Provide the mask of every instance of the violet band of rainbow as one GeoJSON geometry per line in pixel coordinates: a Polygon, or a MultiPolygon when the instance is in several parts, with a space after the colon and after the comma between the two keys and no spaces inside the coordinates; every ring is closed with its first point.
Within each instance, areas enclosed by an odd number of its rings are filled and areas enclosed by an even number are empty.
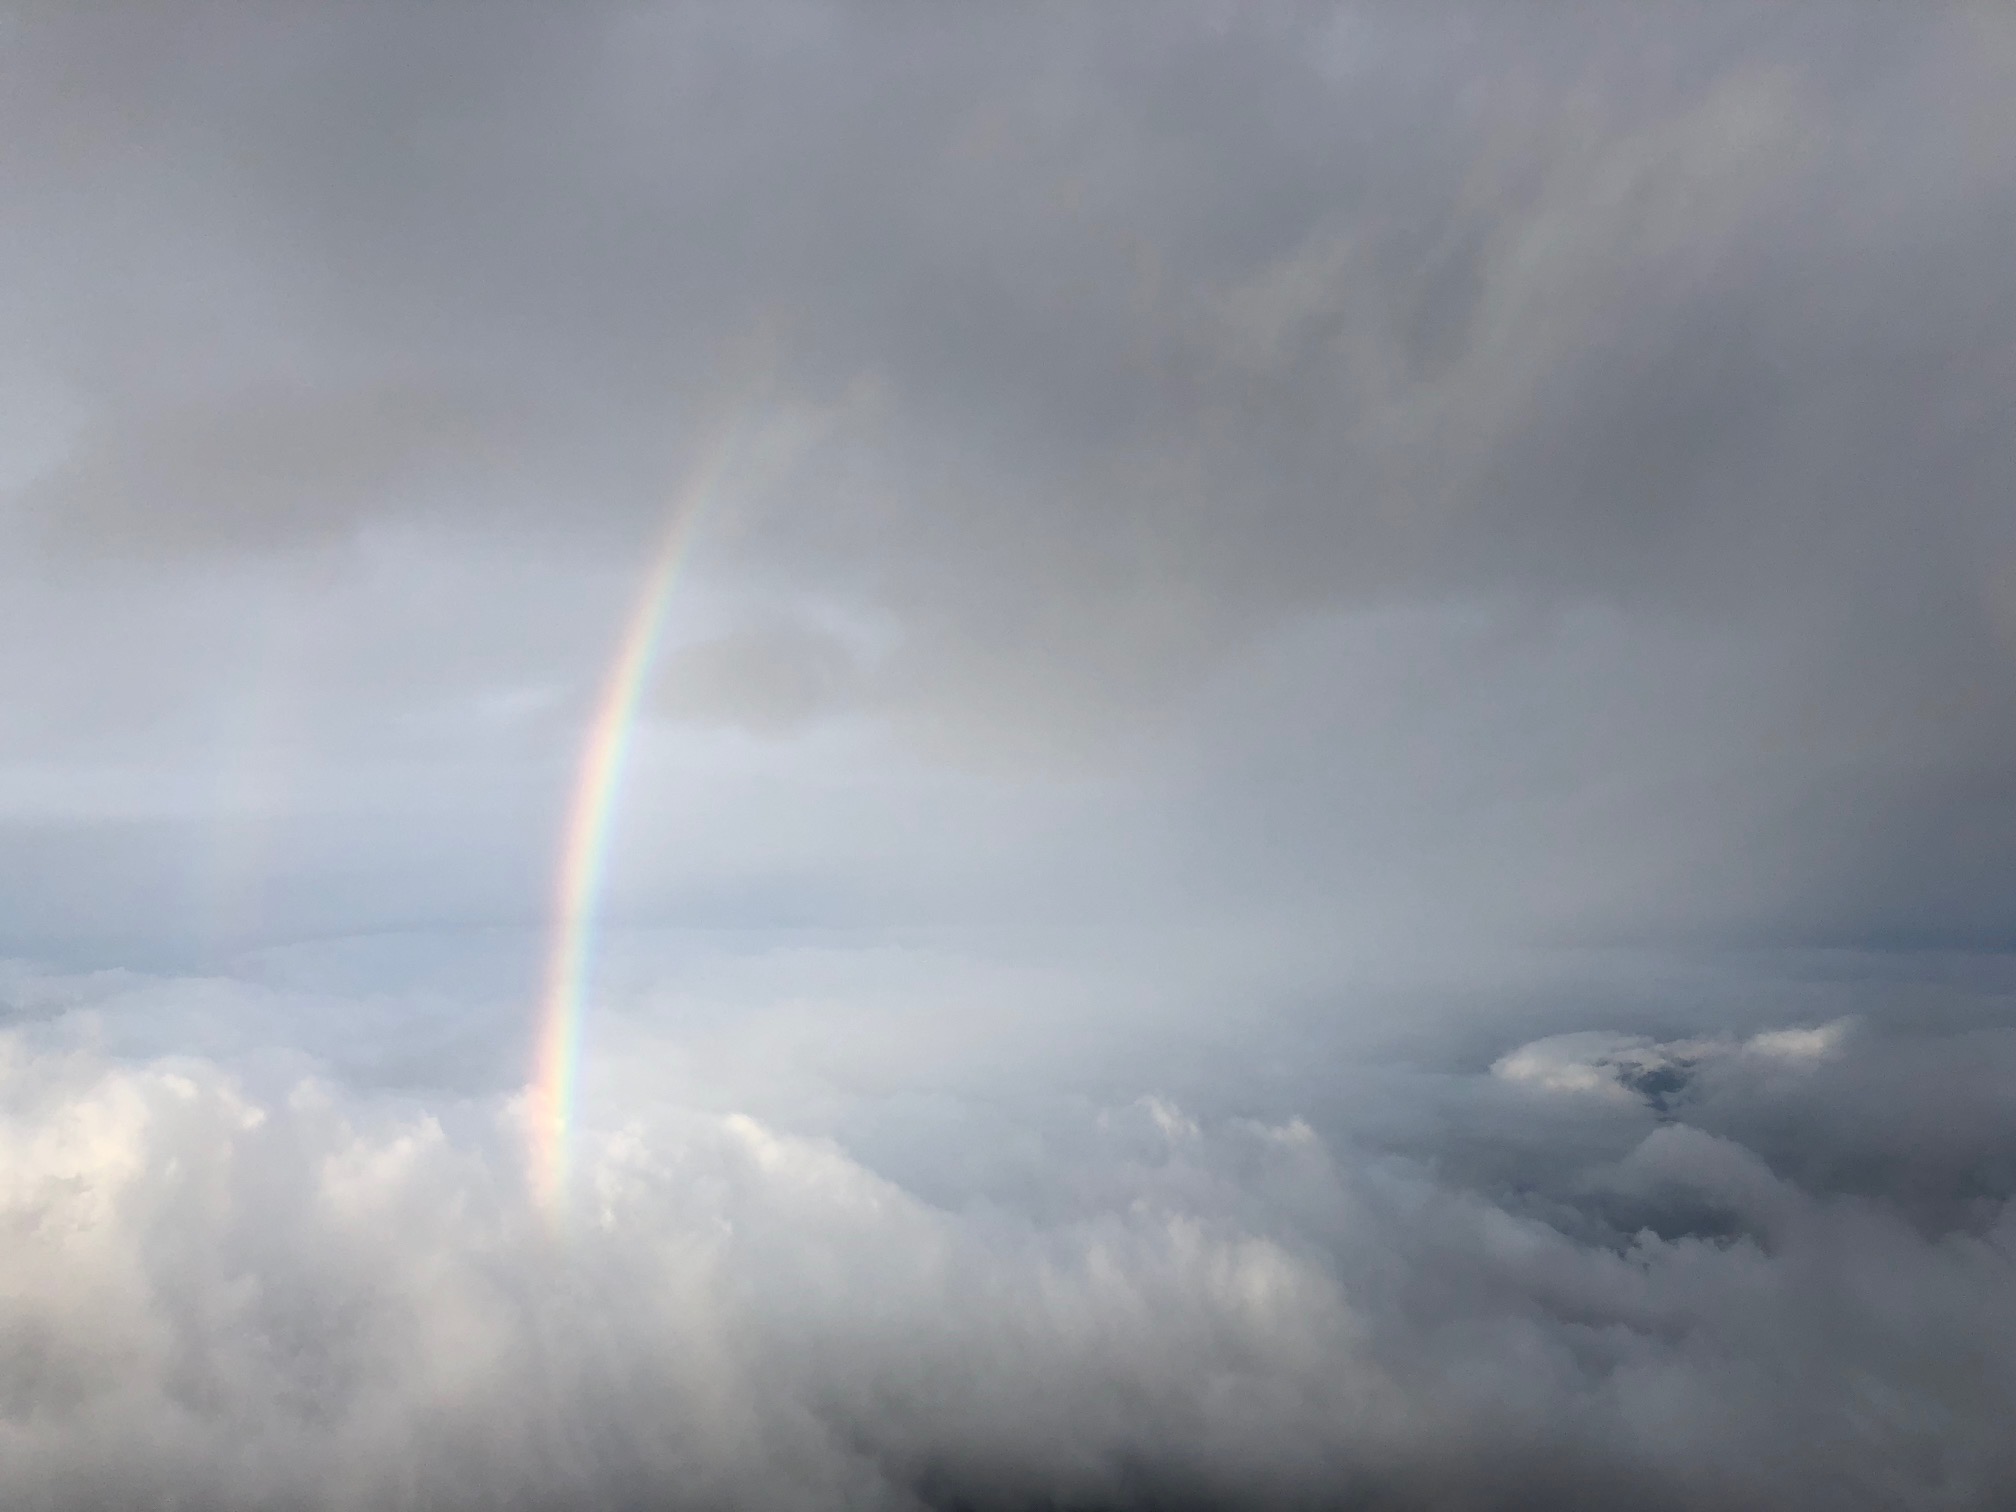
{"type": "Polygon", "coordinates": [[[557,1204],[565,1189],[594,932],[609,857],[615,811],[641,701],[657,652],[666,612],[699,522],[722,481],[736,427],[723,424],[701,452],[675,496],[663,540],[629,616],[599,694],[580,755],[564,826],[552,906],[553,923],[539,1002],[537,1041],[528,1103],[531,1182],[536,1195],[549,1206],[557,1204]]]}

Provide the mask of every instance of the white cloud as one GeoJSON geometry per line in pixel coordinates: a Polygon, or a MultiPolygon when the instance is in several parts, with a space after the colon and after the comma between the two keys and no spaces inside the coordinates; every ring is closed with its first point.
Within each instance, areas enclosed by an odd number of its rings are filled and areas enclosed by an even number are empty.
{"type": "Polygon", "coordinates": [[[1202,1121],[1163,1098],[1104,1114],[1040,1202],[925,1202],[822,1139],[788,1135],[751,1117],[639,1103],[607,1133],[582,1136],[569,1207],[558,1224],[524,1197],[509,1104],[428,1113],[309,1081],[263,1099],[209,1061],[112,1062],[37,1048],[8,1035],[0,1108],[0,1493],[15,1505],[119,1507],[162,1495],[205,1506],[540,1506],[545,1504],[918,1507],[936,1496],[1146,1499],[1179,1485],[1264,1506],[1355,1486],[1425,1503],[1546,1495],[1574,1483],[1664,1484],[1678,1505],[1711,1505],[1733,1485],[1788,1505],[1871,1506],[1991,1483],[2010,1406],[2016,1218],[1930,1239],[1880,1208],[1813,1197],[1779,1180],[1741,1146],[1684,1128],[1659,1129],[1600,1183],[1618,1195],[1689,1191],[1769,1216],[1769,1244],[1640,1233],[1619,1247],[1588,1242],[1401,1161],[1328,1147],[1304,1126],[1202,1121]]]}
{"type": "Polygon", "coordinates": [[[1831,1023],[1809,1028],[1797,1028],[1768,1031],[1752,1036],[1741,1047],[1747,1053],[1794,1062],[1811,1062],[1837,1053],[1852,1026],[1848,1020],[1838,1020],[1831,1023]]]}
{"type": "Polygon", "coordinates": [[[1648,1100],[1662,1109],[1670,1098],[1680,1093],[1699,1071],[1736,1056],[1794,1068],[1809,1066],[1837,1054],[1852,1025],[1847,1019],[1818,1026],[1768,1030],[1745,1039],[1722,1036],[1658,1042],[1646,1036],[1587,1030],[1547,1037],[1518,1047],[1492,1063],[1492,1074],[1499,1079],[1554,1094],[1587,1095],[1618,1104],[1648,1100]]]}

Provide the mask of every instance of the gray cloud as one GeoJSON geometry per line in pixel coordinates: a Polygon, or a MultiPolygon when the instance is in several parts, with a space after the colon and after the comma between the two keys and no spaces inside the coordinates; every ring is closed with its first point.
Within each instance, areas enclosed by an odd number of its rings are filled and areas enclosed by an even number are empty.
{"type": "MultiPolygon", "coordinates": [[[[732,608],[673,655],[671,708],[779,729],[816,707],[881,720],[938,756],[992,767],[1157,760],[1194,731],[1200,693],[1273,667],[1318,624],[1416,606],[1517,650],[1612,635],[1619,649],[1545,719],[1561,730],[1607,719],[1579,793],[1610,793],[1605,815],[1543,814],[1497,778],[1395,798],[1473,835],[1525,804],[1532,832],[1451,864],[1502,897],[1542,835],[1567,830],[1574,881],[1539,927],[1576,933],[1980,942],[2005,936],[2010,684],[2006,428],[1995,411],[2010,342],[2007,30],[1980,13],[1808,7],[1541,18],[1478,8],[1119,9],[962,19],[771,5],[729,21],[679,9],[507,7],[483,17],[223,7],[116,26],[32,10],[14,21],[15,378],[38,457],[12,505],[24,568],[68,587],[19,633],[116,723],[159,687],[220,681],[207,650],[154,622],[93,649],[69,623],[133,619],[97,556],[191,557],[162,580],[199,595],[205,552],[332,551],[322,625],[364,629],[343,677],[297,675],[311,717],[341,738],[428,721],[446,753],[494,743],[497,724],[442,709],[549,708],[519,749],[554,765],[610,623],[703,425],[761,349],[771,402],[829,407],[839,420],[794,464],[715,510],[694,569],[732,608]],[[722,665],[802,616],[807,595],[879,636],[873,677],[722,665]],[[427,599],[390,603],[373,591],[387,541],[447,573],[427,599]],[[484,625],[484,653],[423,680],[453,622],[484,625]]],[[[1245,757],[1332,774],[1314,793],[1255,784],[1250,760],[1211,811],[1285,800],[1339,812],[1386,775],[1332,660],[1304,662],[1245,757]]],[[[1489,665],[1441,672],[1463,723],[1491,723],[1504,681],[1489,665]]],[[[1448,724],[1440,704],[1401,692],[1382,718],[1402,742],[1448,724]]],[[[60,730],[58,696],[19,717],[60,730]]]]}
{"type": "Polygon", "coordinates": [[[15,6],[0,25],[0,950],[23,960],[0,977],[0,1488],[22,1505],[1365,1506],[1991,1506],[2010,1499],[2012,1048],[2004,951],[2016,926],[2016,516],[2010,512],[2016,30],[1992,7],[1490,5],[680,6],[15,6]],[[725,434],[729,463],[696,508],[617,794],[588,984],[577,1213],[557,1236],[525,1204],[512,1119],[583,735],[671,512],[725,434]]]}
{"type": "Polygon", "coordinates": [[[401,487],[423,482],[426,462],[450,452],[464,465],[481,457],[484,428],[468,405],[420,388],[390,387],[324,396],[277,392],[271,388],[225,395],[205,406],[147,417],[135,425],[106,420],[103,437],[89,432],[76,439],[72,456],[27,496],[26,509],[44,515],[48,528],[91,550],[160,553],[177,547],[227,544],[254,548],[321,528],[342,529],[346,518],[401,505],[401,487]]]}
{"type": "Polygon", "coordinates": [[[787,622],[749,627],[677,648],[660,677],[662,705],[675,715],[731,723],[762,734],[783,734],[823,713],[852,702],[852,685],[862,676],[856,654],[841,640],[812,626],[787,622]]]}

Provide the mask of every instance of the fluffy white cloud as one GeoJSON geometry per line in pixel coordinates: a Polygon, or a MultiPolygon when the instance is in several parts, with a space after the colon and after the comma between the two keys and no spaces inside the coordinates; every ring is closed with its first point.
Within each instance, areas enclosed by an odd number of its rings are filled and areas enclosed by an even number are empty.
{"type": "Polygon", "coordinates": [[[1552,1093],[1585,1094],[1623,1103],[1647,1097],[1658,1107],[1683,1090],[1699,1070],[1734,1056],[1794,1067],[1810,1065],[1837,1053],[1853,1024],[1840,1020],[1817,1026],[1768,1030],[1744,1039],[1722,1037],[1660,1042],[1646,1036],[1587,1031],[1551,1036],[1525,1044],[1499,1058],[1491,1067],[1494,1077],[1552,1093]]]}
{"type": "Polygon", "coordinates": [[[1592,1505],[1630,1485],[1656,1505],[1978,1505],[2016,1484],[2003,1426],[2016,1400],[2016,1211],[1980,1214],[1966,1231],[1924,1233],[1883,1203],[1803,1192],[1732,1140],[1671,1124],[1581,1174],[1584,1199],[1724,1213],[1719,1233],[1577,1227],[1402,1159],[1328,1145],[1305,1125],[1200,1120],[1162,1099],[1106,1110],[1034,1201],[925,1202],[823,1139],[786,1135],[751,1118],[644,1105],[581,1145],[563,1214],[527,1202],[509,1101],[427,1111],[308,1080],[263,1098],[217,1064],[189,1059],[120,1063],[5,1038],[0,1181],[0,1494],[27,1506],[859,1506],[1160,1505],[1167,1496],[1279,1507],[1361,1494],[1399,1505],[1592,1505]]]}

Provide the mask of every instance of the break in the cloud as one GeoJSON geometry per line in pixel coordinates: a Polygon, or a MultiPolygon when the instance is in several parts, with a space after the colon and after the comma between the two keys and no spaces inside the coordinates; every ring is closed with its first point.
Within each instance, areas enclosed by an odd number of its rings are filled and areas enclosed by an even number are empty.
{"type": "Polygon", "coordinates": [[[2009,1500],[2012,1117],[2006,947],[2016,924],[2016,426],[2016,31],[1994,6],[1193,5],[447,4],[0,6],[0,938],[7,1108],[0,1176],[0,1488],[22,1505],[1310,1506],[1991,1506],[2009,1500]],[[515,1130],[557,842],[582,728],[674,496],[723,433],[733,458],[697,522],[628,758],[590,994],[575,1210],[563,1238],[523,1200],[515,1130]]]}

